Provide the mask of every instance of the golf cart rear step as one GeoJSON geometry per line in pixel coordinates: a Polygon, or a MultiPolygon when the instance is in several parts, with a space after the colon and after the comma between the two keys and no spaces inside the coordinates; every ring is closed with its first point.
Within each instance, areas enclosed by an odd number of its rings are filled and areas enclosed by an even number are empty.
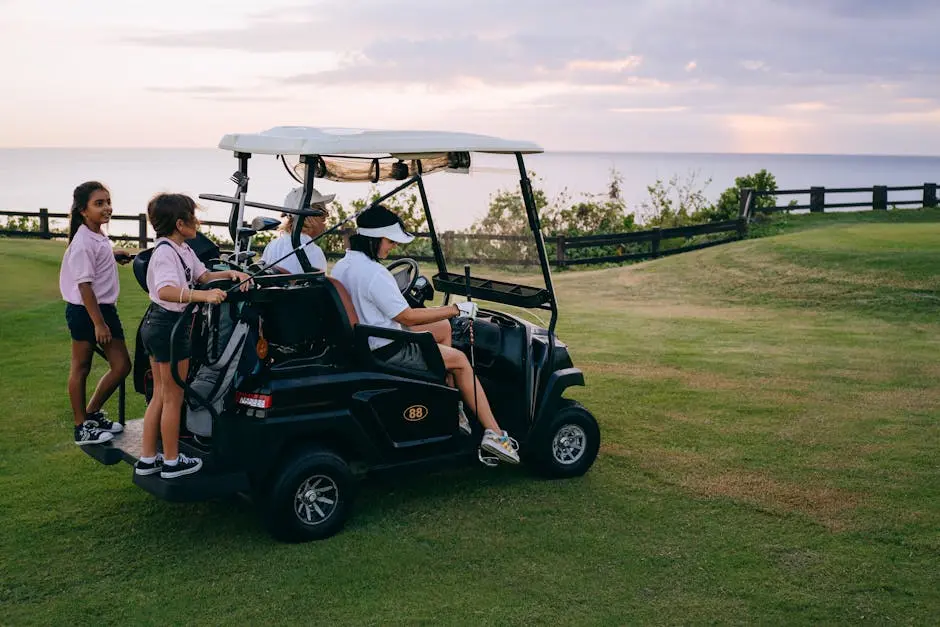
{"type": "Polygon", "coordinates": [[[211,473],[204,469],[195,474],[174,479],[162,479],[159,474],[143,476],[134,474],[133,483],[160,499],[172,502],[191,502],[202,501],[214,498],[249,492],[251,488],[247,475],[241,472],[235,472],[219,474],[211,473]]]}
{"type": "Polygon", "coordinates": [[[143,432],[143,418],[125,422],[123,433],[115,434],[112,440],[104,444],[96,445],[85,445],[81,447],[84,452],[104,465],[113,465],[123,461],[132,465],[140,458],[143,432]]]}
{"type": "MultiPolygon", "coordinates": [[[[204,467],[196,474],[168,480],[162,478],[157,474],[142,476],[133,474],[133,483],[157,497],[167,501],[180,502],[199,501],[249,491],[250,485],[247,475],[242,472],[213,472],[212,461],[205,456],[204,467]]],[[[83,451],[104,465],[113,465],[123,461],[133,466],[140,456],[143,430],[143,419],[134,419],[126,422],[124,431],[105,444],[81,446],[83,451]]],[[[186,446],[186,453],[200,454],[186,446]]]]}

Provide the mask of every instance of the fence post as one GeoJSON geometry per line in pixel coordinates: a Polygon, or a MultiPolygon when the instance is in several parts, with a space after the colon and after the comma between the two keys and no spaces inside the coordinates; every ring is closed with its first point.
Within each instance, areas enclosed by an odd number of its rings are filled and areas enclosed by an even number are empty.
{"type": "Polygon", "coordinates": [[[43,239],[51,239],[51,234],[49,224],[48,208],[40,208],[39,211],[40,217],[39,215],[40,237],[43,239]]]}
{"type": "Polygon", "coordinates": [[[564,235],[558,235],[556,239],[556,265],[560,267],[564,267],[566,260],[566,243],[564,235]]]}
{"type": "Polygon", "coordinates": [[[937,191],[937,183],[924,183],[923,202],[923,206],[926,208],[933,208],[938,206],[937,191]]]}
{"type": "Polygon", "coordinates": [[[873,200],[872,202],[873,210],[887,210],[888,204],[888,193],[887,186],[873,186],[873,200]]]}
{"type": "Polygon", "coordinates": [[[825,209],[825,187],[810,187],[810,211],[814,213],[818,212],[822,213],[825,209]]]}
{"type": "Polygon", "coordinates": [[[743,240],[746,236],[748,231],[748,219],[743,217],[738,219],[737,229],[738,237],[743,240]]]}
{"type": "Polygon", "coordinates": [[[146,249],[148,244],[147,239],[147,214],[143,213],[139,213],[139,223],[138,246],[140,250],[146,249]]]}
{"type": "Polygon", "coordinates": [[[651,242],[651,253],[653,258],[657,258],[659,255],[661,240],[662,240],[661,229],[660,227],[654,227],[654,236],[651,242]]]}

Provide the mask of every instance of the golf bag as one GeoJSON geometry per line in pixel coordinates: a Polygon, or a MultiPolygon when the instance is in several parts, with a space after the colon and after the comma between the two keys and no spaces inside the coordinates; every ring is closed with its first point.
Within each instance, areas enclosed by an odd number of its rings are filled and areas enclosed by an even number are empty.
{"type": "Polygon", "coordinates": [[[207,402],[217,414],[223,410],[227,396],[235,384],[245,347],[251,336],[251,327],[246,321],[237,321],[233,326],[222,351],[215,360],[209,360],[199,365],[189,385],[193,394],[188,395],[186,406],[186,428],[193,434],[207,437],[212,435],[212,411],[196,400],[196,395],[207,402]]]}

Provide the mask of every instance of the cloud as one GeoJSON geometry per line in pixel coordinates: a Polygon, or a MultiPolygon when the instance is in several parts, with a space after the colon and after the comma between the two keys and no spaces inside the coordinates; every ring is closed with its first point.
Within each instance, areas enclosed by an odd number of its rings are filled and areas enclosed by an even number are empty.
{"type": "Polygon", "coordinates": [[[685,106],[670,106],[666,107],[639,107],[613,108],[608,110],[615,113],[637,114],[648,113],[675,113],[688,111],[689,108],[685,106]]]}
{"type": "Polygon", "coordinates": [[[617,73],[632,69],[639,67],[642,62],[642,57],[638,55],[632,55],[622,59],[608,60],[591,60],[581,59],[570,61],[566,64],[566,69],[576,71],[609,72],[613,72],[617,73]]]}
{"type": "MultiPolygon", "coordinates": [[[[254,77],[258,84],[289,98],[351,89],[370,94],[392,90],[421,99],[423,108],[460,105],[495,116],[500,107],[551,113],[553,120],[584,119],[595,115],[609,124],[635,119],[685,119],[724,130],[740,145],[747,133],[754,133],[760,145],[811,135],[806,124],[824,124],[843,116],[863,126],[885,114],[899,114],[885,120],[931,121],[933,108],[940,99],[940,39],[933,33],[940,4],[925,0],[747,0],[600,0],[579,4],[554,0],[482,0],[459,4],[412,0],[406,5],[378,0],[353,1],[342,3],[313,2],[260,12],[237,27],[143,32],[126,39],[135,46],[224,50],[239,54],[293,59],[296,63],[254,77]],[[330,54],[332,62],[307,65],[318,69],[296,71],[311,54],[330,54]]],[[[252,94],[203,88],[175,88],[194,97],[239,100],[252,94]]]]}

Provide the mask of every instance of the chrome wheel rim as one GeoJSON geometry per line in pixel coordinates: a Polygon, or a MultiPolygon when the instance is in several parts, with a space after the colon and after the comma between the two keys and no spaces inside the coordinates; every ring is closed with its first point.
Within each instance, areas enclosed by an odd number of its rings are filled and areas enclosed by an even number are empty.
{"type": "Polygon", "coordinates": [[[329,519],[336,509],[339,501],[339,490],[336,482],[326,475],[314,475],[303,481],[295,493],[294,504],[294,512],[300,522],[309,526],[314,526],[322,523],[329,519]]]}
{"type": "Polygon", "coordinates": [[[552,453],[555,461],[563,465],[570,465],[578,462],[583,456],[586,449],[586,443],[587,437],[585,431],[578,425],[571,424],[563,426],[557,431],[552,443],[552,453]]]}

